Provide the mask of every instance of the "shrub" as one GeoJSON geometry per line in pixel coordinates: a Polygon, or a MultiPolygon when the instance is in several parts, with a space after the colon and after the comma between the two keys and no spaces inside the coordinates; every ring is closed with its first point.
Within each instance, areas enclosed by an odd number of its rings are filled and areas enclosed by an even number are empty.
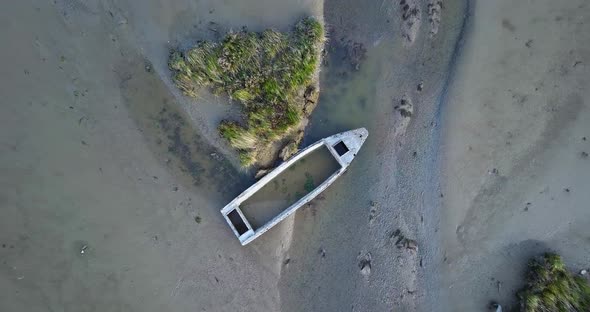
{"type": "Polygon", "coordinates": [[[552,253],[546,253],[539,259],[534,259],[530,261],[526,287],[519,292],[518,295],[520,302],[521,311],[531,312],[552,311],[590,311],[590,286],[586,280],[579,276],[575,276],[566,270],[564,263],[559,255],[552,253]]]}
{"type": "Polygon", "coordinates": [[[243,164],[252,164],[255,160],[256,151],[287,132],[300,123],[304,101],[299,95],[312,83],[313,76],[319,65],[318,56],[324,40],[323,26],[314,18],[305,18],[296,24],[292,33],[281,33],[270,29],[260,33],[243,31],[236,33],[229,33],[220,43],[203,42],[184,52],[173,51],[170,56],[169,67],[173,72],[173,78],[178,88],[187,96],[196,97],[199,88],[207,87],[217,94],[225,94],[242,104],[244,116],[244,125],[234,121],[223,121],[218,128],[221,136],[228,140],[231,146],[238,149],[243,164]]]}

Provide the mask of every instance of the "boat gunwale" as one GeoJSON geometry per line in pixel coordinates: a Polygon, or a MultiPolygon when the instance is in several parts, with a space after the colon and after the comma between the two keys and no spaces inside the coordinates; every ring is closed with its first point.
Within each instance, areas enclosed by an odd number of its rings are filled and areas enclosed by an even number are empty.
{"type": "MultiPolygon", "coordinates": [[[[298,209],[310,201],[322,192],[336,180],[341,175],[346,171],[352,160],[346,162],[342,159],[345,154],[339,155],[332,145],[334,138],[341,138],[335,142],[344,141],[344,134],[362,129],[366,132],[365,128],[361,128],[337,134],[321,139],[297,153],[289,159],[278,166],[235,198],[220,211],[226,220],[232,230],[239,240],[242,245],[246,245],[292,214],[298,209]],[[283,211],[260,227],[254,229],[246,218],[239,206],[280,174],[296,162],[322,146],[325,146],[341,167],[313,190],[285,209],[283,211]],[[233,210],[237,210],[249,230],[240,235],[237,231],[227,215],[233,210]]],[[[364,138],[358,148],[363,144],[364,138]]]]}

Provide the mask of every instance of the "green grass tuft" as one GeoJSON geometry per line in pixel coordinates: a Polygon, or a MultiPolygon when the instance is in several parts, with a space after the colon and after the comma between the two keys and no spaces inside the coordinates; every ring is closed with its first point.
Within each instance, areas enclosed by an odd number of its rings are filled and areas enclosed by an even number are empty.
{"type": "Polygon", "coordinates": [[[300,123],[304,102],[299,95],[312,83],[313,76],[319,65],[318,56],[324,40],[324,30],[322,24],[312,18],[305,18],[296,24],[292,33],[281,33],[274,30],[266,30],[261,33],[243,31],[236,33],[229,33],[220,43],[203,42],[183,53],[176,51],[172,52],[169,59],[169,67],[173,73],[173,78],[178,88],[186,95],[196,98],[199,88],[209,88],[216,94],[224,93],[242,104],[244,115],[244,125],[231,121],[223,121],[219,126],[219,132],[234,148],[238,149],[243,164],[251,164],[255,162],[256,151],[276,139],[300,123]]]}
{"type": "Polygon", "coordinates": [[[559,255],[551,253],[547,253],[540,259],[534,259],[529,264],[529,271],[527,277],[527,286],[522,290],[518,294],[521,310],[528,312],[555,311],[590,311],[590,286],[586,280],[567,271],[563,262],[559,255]]]}

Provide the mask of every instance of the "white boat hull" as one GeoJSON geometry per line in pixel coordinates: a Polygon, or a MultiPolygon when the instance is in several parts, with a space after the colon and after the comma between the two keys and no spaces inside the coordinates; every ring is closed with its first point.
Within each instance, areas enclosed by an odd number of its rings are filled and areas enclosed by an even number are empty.
{"type": "Polygon", "coordinates": [[[292,214],[298,209],[313,199],[323,191],[345,172],[348,167],[357,154],[364,142],[368,136],[368,131],[364,128],[359,128],[330,136],[319,141],[305,148],[274,169],[250,187],[239,195],[220,211],[239,240],[242,245],[246,245],[292,214]],[[282,172],[304,157],[322,146],[326,146],[330,152],[340,164],[340,168],[327,179],[313,190],[283,211],[261,227],[254,229],[241,210],[239,206],[263,187],[270,182],[282,172]]]}

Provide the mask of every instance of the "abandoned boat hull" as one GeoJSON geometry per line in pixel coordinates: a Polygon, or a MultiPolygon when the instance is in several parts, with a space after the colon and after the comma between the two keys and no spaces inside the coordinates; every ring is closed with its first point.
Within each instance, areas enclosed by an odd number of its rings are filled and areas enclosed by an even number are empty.
{"type": "Polygon", "coordinates": [[[299,208],[309,202],[323,191],[345,172],[348,167],[357,154],[364,142],[368,136],[368,131],[364,128],[360,128],[333,135],[318,141],[302,150],[267,174],[224,207],[221,212],[232,230],[239,240],[242,245],[246,245],[295,212],[299,208]],[[284,171],[301,159],[318,149],[325,146],[340,165],[341,167],[313,190],[304,196],[259,228],[254,229],[241,210],[240,205],[254,194],[284,171]]]}

